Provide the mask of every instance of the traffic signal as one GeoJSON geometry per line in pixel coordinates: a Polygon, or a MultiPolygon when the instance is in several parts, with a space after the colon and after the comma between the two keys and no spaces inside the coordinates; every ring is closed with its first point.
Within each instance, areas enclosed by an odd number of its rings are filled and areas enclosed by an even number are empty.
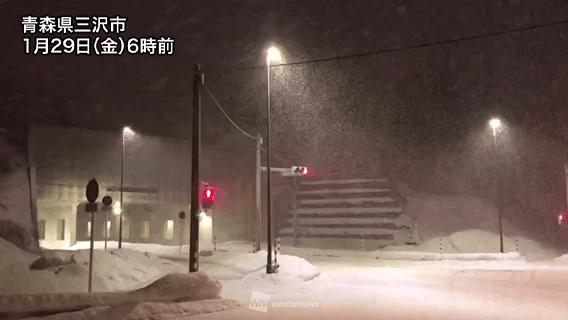
{"type": "Polygon", "coordinates": [[[292,169],[295,175],[298,176],[308,176],[309,172],[309,168],[308,167],[294,166],[292,169]]]}
{"type": "Polygon", "coordinates": [[[205,188],[205,189],[203,192],[202,204],[202,208],[206,209],[211,208],[214,202],[214,198],[215,192],[213,187],[209,186],[205,188]]]}
{"type": "Polygon", "coordinates": [[[558,221],[559,225],[562,225],[568,222],[568,215],[566,214],[560,213],[558,217],[558,221]]]}

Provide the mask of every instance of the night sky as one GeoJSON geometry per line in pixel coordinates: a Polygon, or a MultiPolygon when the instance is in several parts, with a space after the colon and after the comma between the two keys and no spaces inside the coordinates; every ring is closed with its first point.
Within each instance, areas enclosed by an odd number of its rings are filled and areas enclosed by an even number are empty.
{"type": "MultiPolygon", "coordinates": [[[[0,96],[2,125],[7,126],[36,122],[118,131],[123,125],[130,125],[147,134],[190,137],[192,70],[196,63],[202,64],[207,86],[234,120],[250,133],[264,132],[266,85],[263,53],[269,44],[276,44],[282,49],[286,62],[298,62],[409,47],[538,25],[551,24],[568,18],[568,2],[551,0],[391,1],[178,1],[115,1],[103,4],[92,1],[38,1],[0,1],[1,34],[3,40],[0,96]],[[23,15],[45,16],[78,15],[127,17],[125,37],[171,36],[176,40],[174,56],[125,55],[121,56],[25,55],[21,19],[23,15]]],[[[548,27],[402,51],[347,59],[273,68],[274,147],[282,154],[298,158],[305,150],[355,147],[361,150],[383,144],[411,150],[424,147],[445,149],[487,129],[486,122],[491,116],[500,115],[517,131],[529,131],[551,139],[560,139],[568,116],[568,22],[548,27]]],[[[223,117],[208,95],[203,93],[203,142],[213,144],[237,133],[223,117]]]]}

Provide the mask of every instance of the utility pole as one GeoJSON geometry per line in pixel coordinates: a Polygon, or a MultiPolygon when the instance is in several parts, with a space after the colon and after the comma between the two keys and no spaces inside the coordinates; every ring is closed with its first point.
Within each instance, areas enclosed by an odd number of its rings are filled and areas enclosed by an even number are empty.
{"type": "Polygon", "coordinates": [[[261,183],[262,175],[261,153],[262,147],[262,138],[260,134],[257,134],[256,147],[256,202],[256,230],[255,234],[256,239],[255,244],[255,250],[256,252],[260,251],[261,247],[262,235],[262,204],[261,200],[262,182],[261,183]]]}
{"type": "Polygon", "coordinates": [[[200,127],[201,121],[200,117],[201,105],[201,86],[204,82],[204,75],[201,69],[201,65],[197,64],[195,67],[194,75],[193,100],[193,115],[192,138],[192,160],[191,164],[192,168],[191,184],[192,188],[191,193],[190,220],[190,229],[189,272],[198,272],[199,223],[198,211],[199,207],[199,191],[200,187],[199,178],[199,166],[200,144],[200,127]]]}

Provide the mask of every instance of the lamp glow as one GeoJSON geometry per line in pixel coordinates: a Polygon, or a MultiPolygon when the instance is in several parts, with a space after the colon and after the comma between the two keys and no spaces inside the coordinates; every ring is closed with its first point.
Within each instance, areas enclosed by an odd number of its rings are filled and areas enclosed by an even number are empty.
{"type": "Polygon", "coordinates": [[[497,132],[497,128],[498,130],[501,126],[501,122],[500,119],[496,118],[492,118],[489,123],[493,131],[493,135],[496,136],[497,132]]]}
{"type": "Polygon", "coordinates": [[[267,64],[274,63],[281,63],[282,61],[282,57],[280,51],[275,47],[270,47],[267,52],[267,64]]]}
{"type": "Polygon", "coordinates": [[[491,120],[490,121],[490,125],[494,130],[500,127],[501,126],[501,122],[500,119],[496,118],[495,118],[491,120]]]}

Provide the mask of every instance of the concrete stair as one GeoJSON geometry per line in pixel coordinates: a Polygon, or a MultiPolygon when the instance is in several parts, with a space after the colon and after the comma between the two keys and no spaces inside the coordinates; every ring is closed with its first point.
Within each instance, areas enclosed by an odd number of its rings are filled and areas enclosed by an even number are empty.
{"type": "Polygon", "coordinates": [[[414,233],[414,222],[404,214],[404,200],[400,198],[388,179],[335,179],[331,180],[311,179],[300,179],[296,195],[296,206],[288,214],[282,227],[278,233],[281,238],[283,245],[296,245],[304,247],[314,247],[331,249],[374,250],[390,245],[416,244],[414,233]]]}

